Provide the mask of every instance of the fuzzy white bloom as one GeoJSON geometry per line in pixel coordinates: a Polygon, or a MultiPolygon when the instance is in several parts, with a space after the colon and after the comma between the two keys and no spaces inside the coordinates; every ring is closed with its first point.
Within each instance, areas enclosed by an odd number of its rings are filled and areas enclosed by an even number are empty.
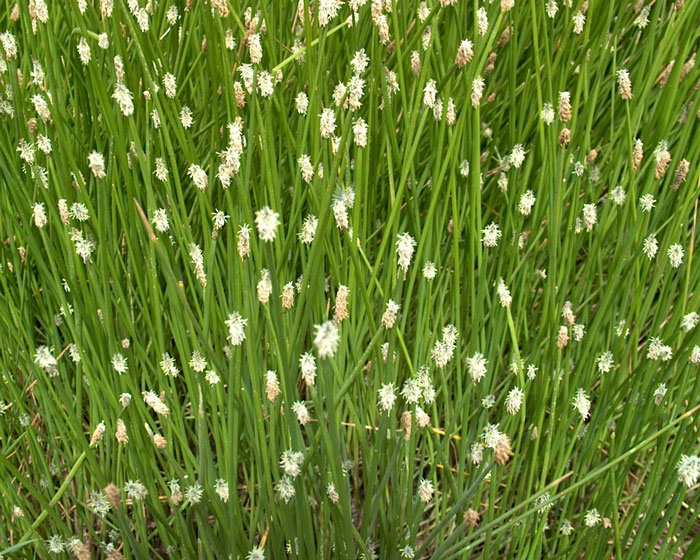
{"type": "Polygon", "coordinates": [[[398,235],[397,247],[396,250],[398,258],[398,265],[404,273],[405,275],[409,266],[415,250],[416,242],[412,236],[406,232],[398,235]]]}
{"type": "Polygon", "coordinates": [[[266,71],[259,71],[257,83],[258,89],[262,97],[266,98],[271,96],[274,92],[274,83],[272,75],[266,71]]]}
{"type": "Polygon", "coordinates": [[[428,281],[432,280],[436,277],[437,271],[435,264],[431,261],[426,261],[423,268],[423,275],[428,281]]]}
{"type": "Polygon", "coordinates": [[[512,297],[510,291],[504,282],[503,278],[499,278],[497,293],[499,297],[500,303],[503,307],[510,307],[512,301],[512,297]]]}
{"type": "Polygon", "coordinates": [[[319,0],[318,7],[318,22],[319,26],[323,27],[327,26],[332,19],[336,17],[342,5],[342,0],[319,0]]]}
{"type": "Polygon", "coordinates": [[[250,54],[250,58],[251,62],[255,64],[259,63],[262,59],[263,52],[259,33],[253,33],[247,37],[247,42],[250,54]]]}
{"type": "Polygon", "coordinates": [[[187,106],[183,106],[180,113],[180,121],[184,129],[188,129],[192,126],[193,122],[193,118],[191,109],[187,106]]]}
{"type": "Polygon", "coordinates": [[[668,249],[667,253],[670,263],[673,268],[678,268],[682,264],[684,256],[684,252],[682,246],[679,244],[672,244],[668,249]]]}
{"type": "Polygon", "coordinates": [[[166,97],[171,99],[175,97],[177,89],[176,80],[175,76],[169,72],[164,75],[163,80],[163,84],[165,92],[166,97]]]}
{"type": "Polygon", "coordinates": [[[169,224],[166,210],[164,208],[160,208],[155,211],[153,215],[152,222],[156,230],[161,233],[166,233],[169,229],[169,224]]]}
{"type": "Polygon", "coordinates": [[[322,138],[331,138],[335,133],[336,124],[335,119],[335,114],[332,108],[325,108],[319,116],[320,118],[320,133],[322,138]]]}
{"type": "Polygon", "coordinates": [[[485,7],[480,7],[477,11],[477,28],[479,36],[483,36],[487,33],[489,24],[488,20],[488,16],[485,7]]]}
{"type": "Polygon", "coordinates": [[[384,412],[389,412],[393,407],[395,403],[396,399],[395,388],[392,382],[391,384],[383,384],[378,391],[379,399],[379,405],[384,412]]]}
{"type": "Polygon", "coordinates": [[[483,451],[484,447],[480,442],[476,442],[472,444],[470,451],[470,460],[473,464],[479,466],[483,459],[483,451]]]}
{"type": "Polygon", "coordinates": [[[151,391],[144,391],[142,394],[145,403],[153,410],[158,414],[165,416],[169,415],[169,409],[167,406],[155,392],[151,391]]]}
{"type": "Polygon", "coordinates": [[[123,115],[128,117],[132,115],[134,111],[133,99],[133,95],[123,83],[119,82],[115,85],[115,90],[112,96],[118,104],[123,115]]]}
{"type": "Polygon", "coordinates": [[[690,456],[683,454],[677,466],[679,480],[689,488],[695,485],[700,477],[700,457],[694,455],[690,456]]]}
{"type": "Polygon", "coordinates": [[[369,59],[364,48],[362,48],[355,52],[351,60],[350,64],[352,68],[355,75],[359,75],[363,73],[367,68],[369,63],[369,59]]]}
{"type": "Polygon", "coordinates": [[[660,359],[663,361],[669,361],[672,357],[672,349],[669,345],[665,345],[661,339],[657,337],[652,337],[649,341],[647,352],[647,358],[654,361],[660,359]]]}
{"type": "Polygon", "coordinates": [[[593,508],[586,513],[584,517],[584,524],[590,528],[595,526],[600,523],[601,519],[602,519],[597,509],[593,508]]]}
{"type": "Polygon", "coordinates": [[[176,377],[179,375],[179,371],[176,365],[175,359],[170,356],[168,352],[164,352],[161,357],[160,367],[164,374],[172,377],[176,377]]]}
{"type": "Polygon", "coordinates": [[[57,361],[53,354],[53,349],[43,345],[36,348],[34,362],[47,372],[50,377],[56,376],[58,374],[57,367],[57,361]]]}
{"type": "Polygon", "coordinates": [[[467,364],[468,370],[473,382],[476,383],[480,382],[485,376],[487,372],[487,367],[488,360],[480,352],[476,352],[473,356],[467,359],[467,364]]]}
{"type": "Polygon", "coordinates": [[[424,90],[423,103],[426,107],[431,108],[435,105],[437,90],[436,86],[436,82],[433,78],[426,83],[424,90]]]}
{"type": "Polygon", "coordinates": [[[586,21],[586,16],[579,10],[572,18],[573,26],[573,30],[578,36],[582,33],[584,25],[586,21]]]}
{"type": "Polygon", "coordinates": [[[262,241],[267,242],[274,242],[276,235],[276,230],[280,223],[279,218],[279,213],[274,212],[270,207],[264,207],[260,210],[256,211],[255,216],[255,220],[258,234],[262,241]]]}
{"type": "Polygon", "coordinates": [[[643,212],[650,212],[655,206],[656,200],[653,195],[648,193],[642,196],[639,200],[641,208],[643,212]]]}
{"type": "Polygon", "coordinates": [[[220,479],[216,479],[214,486],[214,491],[224,503],[227,503],[229,499],[229,487],[228,482],[223,479],[218,478],[220,479]]]}
{"type": "Polygon", "coordinates": [[[473,107],[477,108],[476,107],[480,105],[480,101],[483,96],[484,88],[485,84],[483,78],[480,76],[478,76],[473,80],[472,85],[471,102],[473,107]]]}
{"type": "Polygon", "coordinates": [[[692,348],[688,361],[688,362],[693,365],[700,365],[700,346],[697,345],[692,348]]]}
{"type": "Polygon", "coordinates": [[[521,144],[516,144],[513,148],[508,158],[510,164],[515,168],[520,168],[525,158],[525,152],[521,144]]]}
{"type": "Polygon", "coordinates": [[[423,478],[419,484],[418,491],[418,496],[421,502],[426,503],[430,502],[432,500],[434,493],[434,487],[431,481],[423,478]]]}
{"type": "Polygon", "coordinates": [[[613,203],[619,206],[625,202],[626,198],[626,193],[622,186],[617,185],[611,192],[610,197],[613,203]]]}
{"type": "Polygon", "coordinates": [[[305,244],[310,244],[314,240],[315,234],[318,224],[318,219],[314,216],[312,214],[308,214],[305,219],[303,223],[302,228],[298,235],[300,241],[305,244]]]}
{"type": "Polygon", "coordinates": [[[334,356],[337,351],[340,338],[339,330],[333,321],[327,321],[322,324],[315,326],[315,334],[314,343],[321,358],[326,358],[334,356]]]}
{"type": "Polygon", "coordinates": [[[643,251],[647,257],[651,260],[655,257],[658,251],[658,243],[655,234],[651,234],[644,240],[643,247],[643,251]]]}
{"type": "Polygon", "coordinates": [[[295,102],[296,109],[298,113],[306,116],[309,104],[309,100],[307,94],[303,91],[298,93],[295,102]]]}
{"type": "Polygon", "coordinates": [[[512,415],[516,414],[520,410],[522,403],[524,395],[522,390],[518,387],[514,387],[508,394],[505,401],[505,406],[508,413],[512,415]]]}
{"type": "Polygon", "coordinates": [[[422,428],[423,428],[430,424],[430,417],[420,406],[416,406],[416,412],[415,410],[417,424],[422,428]]]}
{"type": "Polygon", "coordinates": [[[304,353],[299,359],[301,373],[304,381],[307,386],[313,386],[315,383],[316,372],[317,370],[315,359],[313,355],[309,353],[304,353]]]}
{"type": "Polygon", "coordinates": [[[124,487],[125,492],[130,499],[137,501],[142,501],[147,496],[148,492],[147,488],[139,480],[133,481],[129,480],[124,487]]]}
{"type": "Polygon", "coordinates": [[[301,472],[301,467],[304,461],[304,453],[300,451],[285,450],[281,455],[280,464],[286,475],[290,476],[292,479],[297,477],[301,472]]]}
{"type": "Polygon", "coordinates": [[[195,185],[200,191],[204,191],[208,186],[208,178],[207,174],[202,167],[196,164],[191,164],[188,169],[188,174],[191,179],[195,185]]]}
{"type": "Polygon", "coordinates": [[[608,373],[612,369],[614,365],[613,355],[611,351],[607,351],[600,355],[597,359],[597,365],[600,372],[602,374],[608,373]]]}
{"type": "Polygon", "coordinates": [[[3,32],[5,33],[0,34],[0,43],[5,51],[5,55],[8,60],[10,59],[17,58],[18,50],[16,40],[13,34],[8,31],[3,32]]]}
{"type": "Polygon", "coordinates": [[[552,103],[546,102],[543,106],[540,113],[540,117],[547,126],[551,125],[554,121],[555,117],[555,114],[552,103]]]}
{"type": "Polygon", "coordinates": [[[199,373],[203,372],[207,366],[207,361],[198,350],[194,350],[192,354],[191,358],[189,362],[190,367],[196,372],[199,373]]]}
{"type": "Polygon", "coordinates": [[[353,126],[353,136],[355,143],[358,147],[367,147],[367,140],[368,126],[366,122],[363,118],[360,117],[354,121],[353,126]]]}
{"type": "Polygon", "coordinates": [[[32,208],[32,217],[36,227],[40,229],[44,227],[47,223],[47,218],[44,207],[44,203],[35,203],[32,208]]]}
{"type": "Polygon", "coordinates": [[[681,321],[681,327],[684,332],[688,332],[697,326],[697,325],[700,320],[700,315],[696,312],[691,312],[685,315],[684,315],[681,321]]]}
{"type": "Polygon", "coordinates": [[[311,421],[311,417],[305,403],[301,401],[297,401],[292,405],[292,409],[297,418],[297,421],[303,426],[311,421]]]}
{"type": "MultiPolygon", "coordinates": [[[[282,498],[286,504],[295,496],[295,489],[290,478],[286,475],[284,475],[275,486],[275,489],[278,493],[281,499],[282,498]]],[[[256,558],[253,554],[253,552],[257,551],[261,553],[263,552],[259,549],[255,548],[248,554],[248,558],[252,560],[256,558]]],[[[261,558],[259,554],[256,555],[258,559],[261,558]]],[[[264,558],[264,555],[261,557],[264,558]]]]}
{"type": "Polygon", "coordinates": [[[553,18],[555,17],[559,9],[556,0],[548,0],[546,5],[546,9],[548,17],[553,18]]]}
{"type": "Polygon", "coordinates": [[[584,421],[589,417],[591,407],[591,403],[585,392],[583,388],[579,388],[576,393],[573,399],[572,404],[573,408],[577,410],[581,416],[584,421]]]}
{"type": "Polygon", "coordinates": [[[302,178],[306,183],[310,183],[312,181],[314,173],[314,169],[309,155],[303,154],[298,158],[298,162],[302,177],[302,178]]]}
{"type": "Polygon", "coordinates": [[[91,59],[91,51],[89,46],[85,37],[81,37],[76,48],[81,62],[83,65],[87,65],[91,59]]]}
{"type": "Polygon", "coordinates": [[[583,208],[583,223],[587,232],[590,232],[597,223],[597,215],[596,208],[595,204],[585,204],[583,208]]]}
{"type": "Polygon", "coordinates": [[[532,190],[528,190],[521,196],[519,204],[519,212],[525,216],[529,216],[536,201],[536,198],[532,190]]]}
{"type": "Polygon", "coordinates": [[[96,178],[100,179],[105,177],[105,163],[103,155],[96,151],[94,151],[89,154],[88,159],[88,164],[93,174],[96,178]]]}
{"type": "Polygon", "coordinates": [[[128,359],[119,353],[115,353],[112,357],[111,362],[114,369],[121,375],[125,373],[128,369],[127,360],[128,359]]]}
{"type": "Polygon", "coordinates": [[[483,238],[482,236],[482,242],[484,246],[489,248],[496,247],[502,235],[499,225],[494,222],[492,222],[482,229],[483,238]]]}
{"type": "Polygon", "coordinates": [[[228,339],[233,346],[239,346],[245,341],[246,335],[244,330],[247,324],[247,319],[245,319],[237,312],[232,312],[228,317],[228,318],[225,322],[229,332],[228,339]]]}

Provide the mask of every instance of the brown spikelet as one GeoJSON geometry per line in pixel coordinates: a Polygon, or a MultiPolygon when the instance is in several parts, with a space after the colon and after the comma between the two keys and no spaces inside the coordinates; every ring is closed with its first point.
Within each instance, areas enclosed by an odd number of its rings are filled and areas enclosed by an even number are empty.
{"type": "Polygon", "coordinates": [[[632,169],[637,170],[642,160],[643,156],[643,144],[641,140],[637,139],[634,146],[633,150],[633,154],[632,169]]]}
{"type": "Polygon", "coordinates": [[[404,434],[404,440],[407,441],[411,438],[412,422],[412,413],[409,411],[404,411],[402,415],[401,420],[403,426],[404,434]]]}
{"type": "Polygon", "coordinates": [[[586,163],[593,163],[597,157],[598,153],[596,149],[591,149],[591,151],[587,154],[586,159],[586,163]]]}
{"type": "Polygon", "coordinates": [[[420,57],[417,51],[413,51],[411,55],[411,70],[414,76],[416,77],[420,74],[422,65],[421,62],[420,57]]]}
{"type": "Polygon", "coordinates": [[[347,307],[348,303],[349,289],[343,285],[339,285],[336,296],[336,301],[334,311],[334,320],[337,324],[341,322],[349,317],[349,315],[347,307]]]}
{"type": "Polygon", "coordinates": [[[108,551],[106,556],[108,560],[124,560],[124,555],[123,557],[122,553],[115,549],[111,549],[113,550],[108,551]]]}
{"type": "Polygon", "coordinates": [[[561,146],[565,146],[570,142],[571,138],[571,133],[570,129],[566,128],[563,128],[559,136],[559,143],[561,146]]]}
{"type": "Polygon", "coordinates": [[[664,177],[668,166],[671,160],[670,152],[663,150],[657,156],[657,162],[655,170],[655,179],[658,180],[664,177]]]}
{"type": "Polygon", "coordinates": [[[91,437],[90,444],[91,447],[98,443],[102,438],[105,432],[105,427],[104,423],[99,423],[93,432],[91,437]]]}
{"type": "Polygon", "coordinates": [[[510,438],[506,434],[502,434],[498,441],[494,450],[494,459],[498,464],[503,465],[508,462],[510,458],[513,454],[512,452],[510,438]]]}
{"type": "Polygon", "coordinates": [[[234,90],[236,101],[236,103],[239,108],[243,108],[246,102],[245,99],[245,92],[240,82],[234,82],[234,90]]]}
{"type": "Polygon", "coordinates": [[[562,349],[567,346],[569,341],[569,337],[568,330],[566,326],[562,325],[559,329],[557,336],[557,340],[556,342],[557,348],[562,349]]]}
{"type": "Polygon", "coordinates": [[[682,159],[677,169],[672,187],[673,191],[678,190],[682,182],[684,182],[689,171],[689,163],[687,159],[682,159]]]}
{"type": "Polygon", "coordinates": [[[665,87],[675,64],[675,60],[672,60],[664,69],[659,77],[659,84],[661,88],[665,87]]]}
{"type": "Polygon", "coordinates": [[[480,521],[480,515],[475,509],[469,508],[465,513],[463,517],[464,522],[467,526],[472,527],[477,527],[480,521]]]}
{"type": "Polygon", "coordinates": [[[497,46],[501,47],[506,44],[507,44],[510,39],[510,34],[511,30],[509,26],[507,26],[504,30],[499,39],[497,43],[497,46]]]}
{"type": "Polygon", "coordinates": [[[572,115],[572,107],[570,103],[570,97],[569,92],[560,92],[559,96],[558,111],[559,119],[563,122],[567,122],[571,119],[572,115]]]}
{"type": "Polygon", "coordinates": [[[70,551],[77,560],[90,560],[91,556],[90,551],[88,546],[79,540],[76,539],[69,544],[70,551]]]}
{"type": "Polygon", "coordinates": [[[483,73],[485,76],[488,75],[493,71],[495,67],[495,63],[497,56],[496,52],[492,51],[489,55],[487,60],[486,63],[483,73]]]}
{"type": "Polygon", "coordinates": [[[103,490],[107,500],[115,508],[120,506],[121,500],[121,491],[117,486],[110,482],[103,490]]]}
{"type": "Polygon", "coordinates": [[[695,65],[696,53],[693,53],[683,66],[681,71],[680,80],[682,81],[688,75],[695,65]]]}
{"type": "Polygon", "coordinates": [[[128,443],[129,440],[124,421],[121,418],[117,420],[115,436],[118,443],[124,444],[128,443]]]}

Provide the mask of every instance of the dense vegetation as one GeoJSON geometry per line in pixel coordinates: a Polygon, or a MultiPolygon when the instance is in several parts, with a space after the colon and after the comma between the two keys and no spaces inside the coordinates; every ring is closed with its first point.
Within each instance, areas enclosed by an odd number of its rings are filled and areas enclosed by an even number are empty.
{"type": "Polygon", "coordinates": [[[247,0],[7,0],[0,12],[0,438],[0,555],[6,558],[435,558],[695,558],[700,468],[696,415],[700,407],[700,272],[694,254],[700,170],[700,73],[695,61],[700,31],[700,2],[582,0],[247,0]]]}

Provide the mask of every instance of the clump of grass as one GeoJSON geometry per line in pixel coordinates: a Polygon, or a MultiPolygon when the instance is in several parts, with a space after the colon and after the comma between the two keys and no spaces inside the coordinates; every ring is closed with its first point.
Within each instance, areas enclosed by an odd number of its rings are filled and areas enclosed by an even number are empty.
{"type": "Polygon", "coordinates": [[[5,557],[208,558],[630,558],[697,554],[698,458],[700,268],[693,262],[699,187],[698,2],[383,0],[250,1],[32,0],[11,5],[0,15],[1,328],[0,367],[0,555],[5,557]]]}

